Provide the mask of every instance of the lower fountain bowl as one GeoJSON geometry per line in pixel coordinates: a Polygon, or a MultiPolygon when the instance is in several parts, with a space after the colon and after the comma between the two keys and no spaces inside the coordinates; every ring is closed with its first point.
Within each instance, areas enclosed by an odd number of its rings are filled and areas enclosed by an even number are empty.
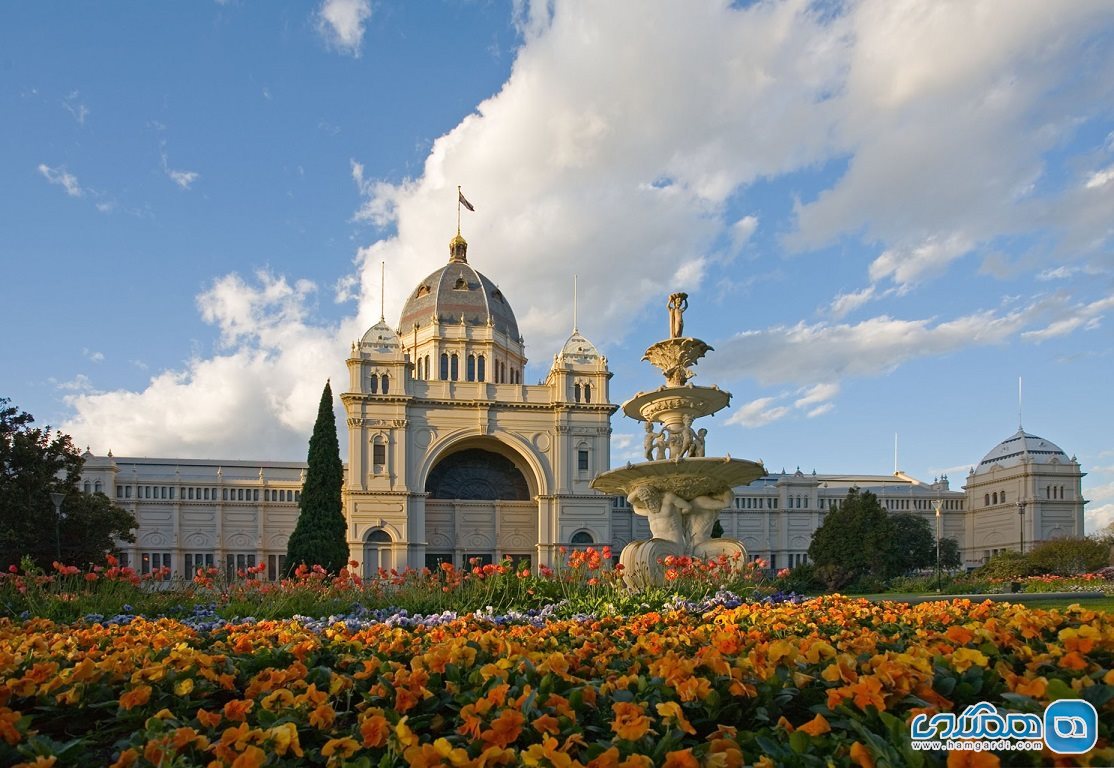
{"type": "Polygon", "coordinates": [[[764,466],[760,463],[741,459],[706,457],[672,460],[662,460],[645,462],[601,473],[591,482],[591,487],[605,493],[617,495],[626,495],[639,485],[649,485],[659,490],[671,492],[685,499],[715,495],[727,489],[747,485],[766,474],[764,466]]]}

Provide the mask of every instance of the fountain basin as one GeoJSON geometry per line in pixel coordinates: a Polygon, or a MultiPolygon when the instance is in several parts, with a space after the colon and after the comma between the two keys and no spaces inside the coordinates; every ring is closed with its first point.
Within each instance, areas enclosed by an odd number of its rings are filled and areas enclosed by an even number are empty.
{"type": "Polygon", "coordinates": [[[648,461],[602,473],[591,482],[591,487],[604,493],[616,495],[627,495],[636,487],[647,485],[661,491],[669,491],[684,499],[691,499],[702,496],[713,496],[735,487],[749,484],[767,473],[762,463],[745,460],[728,458],[702,457],[671,460],[648,461]]]}
{"type": "Polygon", "coordinates": [[[622,410],[628,416],[637,420],[658,422],[671,426],[681,423],[684,416],[689,416],[694,420],[703,416],[712,414],[726,407],[730,403],[731,394],[716,387],[701,387],[693,386],[671,387],[666,386],[651,392],[640,392],[622,404],[622,410]]]}

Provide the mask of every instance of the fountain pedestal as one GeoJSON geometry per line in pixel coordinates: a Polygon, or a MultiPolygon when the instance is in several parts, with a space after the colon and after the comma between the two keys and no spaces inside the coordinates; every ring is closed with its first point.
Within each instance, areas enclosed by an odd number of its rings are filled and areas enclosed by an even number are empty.
{"type": "Polygon", "coordinates": [[[735,539],[712,539],[712,531],[720,511],[730,506],[734,497],[734,487],[748,484],[766,473],[761,463],[725,457],[711,458],[705,456],[706,429],[693,430],[694,420],[717,412],[729,404],[731,394],[716,387],[697,387],[687,382],[694,375],[690,368],[712,348],[699,339],[679,335],[683,326],[681,315],[687,306],[687,294],[677,293],[669,297],[670,329],[675,335],[648,348],[644,358],[662,370],[668,383],[651,393],[638,393],[621,406],[625,414],[645,423],[645,462],[602,473],[592,481],[592,487],[608,494],[625,495],[636,513],[648,518],[652,538],[629,543],[620,554],[625,583],[633,589],[665,583],[664,559],[670,556],[715,559],[725,556],[735,569],[741,570],[747,561],[745,546],[735,539]]]}

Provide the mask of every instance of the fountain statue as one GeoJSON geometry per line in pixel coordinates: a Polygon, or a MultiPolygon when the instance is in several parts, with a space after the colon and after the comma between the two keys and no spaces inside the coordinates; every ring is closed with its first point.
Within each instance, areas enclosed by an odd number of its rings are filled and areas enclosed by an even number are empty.
{"type": "Polygon", "coordinates": [[[724,556],[740,570],[746,562],[746,549],[737,539],[712,539],[712,531],[720,511],[732,504],[735,486],[746,485],[766,473],[761,463],[725,457],[719,458],[705,456],[707,429],[692,427],[696,419],[718,412],[729,404],[731,394],[716,387],[694,386],[689,380],[695,375],[691,369],[712,348],[699,339],[683,336],[683,314],[688,306],[687,293],[673,293],[668,300],[670,337],[648,347],[643,358],[662,370],[667,383],[652,392],[640,392],[621,405],[625,414],[645,423],[644,462],[601,473],[592,481],[592,487],[605,493],[626,496],[635,513],[647,518],[652,538],[630,542],[620,553],[625,582],[635,589],[665,581],[664,559],[670,556],[690,556],[708,560],[724,556]]]}

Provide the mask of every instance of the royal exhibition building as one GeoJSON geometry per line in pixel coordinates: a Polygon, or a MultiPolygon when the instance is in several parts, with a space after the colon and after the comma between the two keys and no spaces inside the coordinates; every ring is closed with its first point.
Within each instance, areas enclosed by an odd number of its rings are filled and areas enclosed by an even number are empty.
{"type": "MultiPolygon", "coordinates": [[[[346,415],[348,451],[343,497],[351,555],[366,576],[382,568],[420,567],[450,561],[459,566],[475,556],[488,563],[508,556],[552,565],[562,548],[609,544],[615,552],[649,533],[646,518],[635,514],[625,497],[607,496],[589,487],[595,477],[610,468],[611,418],[618,406],[611,400],[609,362],[576,330],[554,356],[544,384],[524,384],[524,343],[508,298],[467,260],[467,243],[459,234],[450,241],[448,261],[413,288],[395,327],[381,319],[351,346],[341,398],[346,415]]],[[[750,558],[763,558],[774,570],[804,562],[813,532],[853,486],[875,493],[888,511],[921,514],[940,535],[957,540],[966,567],[977,566],[998,552],[1061,536],[1083,536],[1081,465],[1052,442],[1019,430],[990,449],[957,490],[945,476],[926,483],[905,475],[830,475],[796,472],[771,473],[735,490],[733,503],[719,515],[725,536],[742,541],[750,558]]],[[[264,563],[271,580],[285,574],[287,543],[297,519],[306,464],[253,459],[211,460],[102,456],[85,453],[82,490],[105,493],[137,518],[136,543],[122,545],[127,562],[143,572],[165,566],[182,575],[204,565],[235,569],[264,563]]]]}

